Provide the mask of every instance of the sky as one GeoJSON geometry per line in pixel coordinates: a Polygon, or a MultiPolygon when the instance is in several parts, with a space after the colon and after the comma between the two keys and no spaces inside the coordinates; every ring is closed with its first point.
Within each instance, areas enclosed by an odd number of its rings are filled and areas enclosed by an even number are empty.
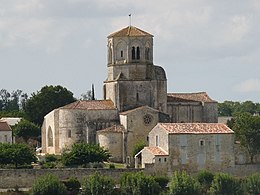
{"type": "Polygon", "coordinates": [[[94,83],[97,98],[102,99],[102,87],[107,75],[107,36],[129,25],[129,14],[131,14],[131,24],[154,35],[154,64],[162,66],[166,71],[168,92],[195,92],[206,91],[212,99],[222,102],[226,100],[260,102],[260,0],[254,0],[129,0],[0,0],[0,89],[5,89],[10,92],[19,89],[29,94],[39,91],[44,85],[61,85],[71,91],[76,98],[80,98],[82,94],[91,89],[91,84],[94,83]]]}

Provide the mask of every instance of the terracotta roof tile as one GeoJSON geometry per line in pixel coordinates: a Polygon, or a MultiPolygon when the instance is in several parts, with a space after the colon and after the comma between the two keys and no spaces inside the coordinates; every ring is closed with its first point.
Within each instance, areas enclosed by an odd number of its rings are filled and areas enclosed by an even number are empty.
{"type": "Polygon", "coordinates": [[[12,131],[12,130],[8,124],[6,123],[8,122],[0,122],[0,131],[12,131]]]}
{"type": "Polygon", "coordinates": [[[168,93],[167,96],[167,101],[170,102],[187,102],[191,101],[200,102],[216,102],[216,101],[211,99],[206,92],[199,92],[195,93],[168,93]]]}
{"type": "Polygon", "coordinates": [[[159,147],[145,147],[145,149],[149,150],[153,155],[158,156],[165,156],[169,154],[163,150],[159,147]]]}
{"type": "Polygon", "coordinates": [[[111,100],[81,100],[74,102],[70,104],[66,105],[60,108],[67,109],[74,109],[91,110],[115,110],[116,108],[111,100]]]}
{"type": "Polygon", "coordinates": [[[121,37],[132,36],[130,37],[137,36],[154,36],[152,35],[151,34],[144,31],[136,27],[132,26],[127,26],[129,27],[126,27],[120,30],[109,35],[108,38],[113,37],[121,37]]]}
{"type": "Polygon", "coordinates": [[[113,132],[120,133],[124,131],[125,131],[125,129],[123,125],[114,125],[112,126],[102,130],[98,130],[97,133],[107,133],[105,132],[109,133],[107,132],[113,132]]]}
{"type": "Polygon", "coordinates": [[[147,108],[154,111],[159,112],[159,111],[155,109],[148,106],[142,106],[129,110],[125,111],[120,113],[120,115],[126,115],[132,112],[144,109],[145,108],[147,108]]]}
{"type": "Polygon", "coordinates": [[[234,133],[227,125],[220,123],[159,123],[160,127],[161,126],[167,131],[171,134],[230,134],[234,133]]]}

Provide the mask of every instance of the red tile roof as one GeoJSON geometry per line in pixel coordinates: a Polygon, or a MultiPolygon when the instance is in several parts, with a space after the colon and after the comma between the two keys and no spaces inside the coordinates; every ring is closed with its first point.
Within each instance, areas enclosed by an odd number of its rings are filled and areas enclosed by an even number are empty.
{"type": "Polygon", "coordinates": [[[127,26],[129,27],[126,27],[120,30],[109,35],[108,38],[113,37],[121,37],[132,36],[130,37],[137,36],[154,36],[152,35],[151,34],[144,31],[136,27],[132,26],[127,26]]]}
{"type": "Polygon", "coordinates": [[[235,133],[226,125],[221,123],[159,123],[159,125],[165,129],[170,134],[231,134],[235,133]]]}
{"type": "Polygon", "coordinates": [[[12,130],[8,124],[6,123],[8,122],[0,122],[0,131],[12,131],[12,130]]]}
{"type": "Polygon", "coordinates": [[[191,101],[200,102],[216,102],[216,101],[211,99],[206,92],[199,92],[195,93],[168,93],[167,96],[167,101],[170,102],[187,102],[191,101]]]}
{"type": "Polygon", "coordinates": [[[74,102],[70,104],[66,105],[60,108],[69,109],[73,109],[90,110],[115,110],[116,108],[111,100],[81,100],[74,102]]]}
{"type": "Polygon", "coordinates": [[[158,147],[145,147],[145,149],[149,150],[153,155],[158,156],[165,156],[169,154],[160,148],[158,147]]]}
{"type": "Polygon", "coordinates": [[[109,132],[120,133],[124,131],[125,131],[125,129],[123,125],[114,125],[112,126],[102,130],[98,130],[97,133],[108,133],[109,132]]]}

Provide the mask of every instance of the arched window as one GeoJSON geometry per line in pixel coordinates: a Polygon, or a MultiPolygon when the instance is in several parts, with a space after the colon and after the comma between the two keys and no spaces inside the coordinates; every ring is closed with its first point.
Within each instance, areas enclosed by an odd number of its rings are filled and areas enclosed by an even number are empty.
{"type": "Polygon", "coordinates": [[[108,63],[111,64],[112,62],[112,50],[109,46],[108,51],[108,63]]]}
{"type": "Polygon", "coordinates": [[[137,55],[137,60],[141,59],[140,58],[140,50],[138,46],[137,48],[136,55],[137,53],[136,57],[137,55]]]}
{"type": "Polygon", "coordinates": [[[145,59],[148,60],[149,60],[150,50],[150,48],[145,48],[145,59]]]}
{"type": "Polygon", "coordinates": [[[51,146],[52,148],[53,144],[53,133],[51,127],[49,127],[48,130],[48,136],[47,134],[48,140],[48,146],[51,146]]]}
{"type": "Polygon", "coordinates": [[[132,59],[135,60],[135,47],[132,47],[132,59]]]}
{"type": "Polygon", "coordinates": [[[123,57],[123,51],[122,49],[120,54],[122,54],[119,56],[123,57]]]}

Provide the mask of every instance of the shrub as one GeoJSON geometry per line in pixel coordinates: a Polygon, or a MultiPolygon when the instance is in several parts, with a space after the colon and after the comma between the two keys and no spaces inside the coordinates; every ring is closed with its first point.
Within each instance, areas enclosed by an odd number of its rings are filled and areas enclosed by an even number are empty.
{"type": "Polygon", "coordinates": [[[260,194],[260,175],[259,173],[255,173],[257,174],[254,174],[247,178],[245,182],[245,192],[250,195],[253,195],[260,194]]]}
{"type": "Polygon", "coordinates": [[[109,164],[109,169],[115,169],[115,164],[109,164]]]}
{"type": "Polygon", "coordinates": [[[67,194],[66,188],[64,184],[60,181],[59,180],[57,177],[50,174],[47,174],[37,179],[34,183],[32,187],[32,195],[49,195],[53,194],[58,195],[63,195],[67,194]]]}
{"type": "Polygon", "coordinates": [[[202,191],[205,195],[207,192],[207,190],[208,192],[211,186],[211,184],[214,178],[214,174],[206,170],[203,170],[202,172],[201,170],[197,176],[197,179],[201,186],[202,191]]]}
{"type": "Polygon", "coordinates": [[[200,195],[200,187],[199,183],[195,179],[190,176],[185,172],[175,172],[170,182],[169,191],[170,193],[168,194],[173,195],[200,195]]]}
{"type": "Polygon", "coordinates": [[[58,157],[56,155],[52,154],[46,154],[45,157],[45,162],[54,162],[58,161],[58,157]]]}
{"type": "Polygon", "coordinates": [[[155,181],[158,183],[161,188],[161,189],[165,189],[167,185],[169,182],[169,178],[166,176],[154,176],[155,181]]]}
{"type": "Polygon", "coordinates": [[[243,194],[242,191],[239,180],[228,174],[223,173],[219,173],[215,175],[210,188],[210,194],[213,195],[236,195],[243,194]]]}
{"type": "Polygon", "coordinates": [[[136,172],[138,173],[126,173],[121,177],[120,181],[122,194],[133,195],[147,195],[147,194],[151,195],[155,195],[159,194],[160,190],[161,190],[159,184],[155,181],[154,177],[146,175],[145,174],[141,172],[136,172]]]}
{"type": "Polygon", "coordinates": [[[102,176],[98,173],[96,171],[96,173],[88,177],[83,181],[82,186],[82,195],[113,195],[114,193],[114,188],[115,184],[114,180],[110,177],[106,176],[102,176]]]}
{"type": "Polygon", "coordinates": [[[65,185],[67,190],[70,191],[78,191],[80,189],[81,185],[77,178],[73,177],[71,178],[70,178],[67,180],[63,181],[64,185],[65,185]]]}

